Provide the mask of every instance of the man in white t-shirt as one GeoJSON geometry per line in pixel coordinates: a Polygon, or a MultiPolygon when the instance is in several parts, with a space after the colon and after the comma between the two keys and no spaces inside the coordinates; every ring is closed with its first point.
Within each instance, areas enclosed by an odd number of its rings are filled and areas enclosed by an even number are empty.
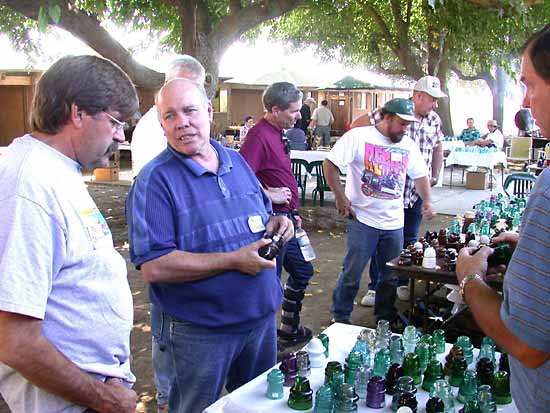
{"type": "Polygon", "coordinates": [[[483,147],[495,147],[500,150],[502,150],[504,143],[504,138],[502,132],[498,128],[498,122],[495,120],[488,120],[487,127],[489,132],[475,141],[474,140],[473,145],[483,147]]]}
{"type": "MultiPolygon", "coordinates": [[[[404,134],[409,123],[415,121],[414,104],[411,100],[398,98],[388,101],[381,111],[382,119],[377,125],[355,128],[346,133],[336,144],[324,162],[324,172],[328,183],[335,195],[337,208],[340,214],[349,218],[348,229],[347,251],[343,264],[343,269],[333,293],[332,315],[335,322],[350,323],[354,300],[358,291],[362,274],[369,259],[375,252],[382,264],[398,256],[403,244],[403,191],[407,174],[414,182],[417,190],[423,199],[422,212],[429,217],[434,215],[427,167],[416,144],[404,134]],[[347,167],[347,177],[345,191],[340,182],[339,170],[347,167]]],[[[375,312],[377,320],[384,319],[390,321],[396,316],[395,302],[397,280],[384,265],[380,265],[379,280],[376,287],[375,312]]]]}
{"type": "MultiPolygon", "coordinates": [[[[139,171],[150,161],[166,148],[167,141],[159,121],[156,105],[153,105],[149,110],[139,121],[136,126],[132,136],[131,146],[132,162],[132,172],[134,177],[138,175],[139,171]]],[[[201,63],[193,57],[188,55],[183,55],[177,57],[171,62],[167,71],[165,80],[166,82],[175,78],[185,78],[202,85],[204,84],[206,79],[205,70],[201,63]]]]}
{"type": "Polygon", "coordinates": [[[13,141],[0,161],[0,330],[0,392],[13,413],[80,413],[86,411],[109,413],[129,413],[135,411],[137,395],[130,389],[136,379],[130,370],[130,335],[133,325],[133,307],[125,260],[115,249],[107,222],[88,193],[81,171],[107,166],[109,158],[124,139],[125,122],[138,110],[137,94],[129,77],[108,60],[94,56],[66,56],[55,63],[43,74],[36,87],[31,116],[32,132],[13,141]]]}

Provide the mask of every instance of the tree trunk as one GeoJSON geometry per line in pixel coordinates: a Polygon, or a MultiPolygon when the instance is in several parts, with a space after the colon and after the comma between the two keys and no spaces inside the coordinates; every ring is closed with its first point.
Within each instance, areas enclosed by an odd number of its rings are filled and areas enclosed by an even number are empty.
{"type": "Polygon", "coordinates": [[[502,128],[504,116],[504,100],[506,95],[507,85],[508,81],[510,80],[508,75],[502,67],[497,64],[496,69],[495,90],[493,93],[493,119],[497,121],[502,128]]]}
{"type": "Polygon", "coordinates": [[[441,83],[441,87],[443,91],[447,96],[447,97],[438,100],[438,113],[441,119],[442,123],[443,134],[446,136],[452,136],[454,135],[453,131],[451,115],[450,109],[451,105],[451,99],[447,85],[447,82],[449,70],[449,66],[448,59],[446,55],[444,55],[439,64],[438,69],[438,77],[441,83]]]}

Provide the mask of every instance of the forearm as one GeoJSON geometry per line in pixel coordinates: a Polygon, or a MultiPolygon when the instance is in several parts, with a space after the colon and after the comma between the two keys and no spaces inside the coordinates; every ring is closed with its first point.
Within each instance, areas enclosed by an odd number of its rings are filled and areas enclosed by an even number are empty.
{"type": "Polygon", "coordinates": [[[113,406],[114,402],[108,386],[81,370],[54,347],[41,333],[41,321],[12,313],[0,312],[0,325],[2,329],[2,340],[0,346],[0,361],[17,371],[31,383],[47,392],[78,405],[87,407],[99,411],[104,411],[113,406]]]}
{"type": "Polygon", "coordinates": [[[414,183],[416,191],[419,194],[422,199],[424,203],[432,203],[431,192],[430,182],[428,177],[426,175],[425,177],[419,178],[414,180],[414,183]]]}
{"type": "Polygon", "coordinates": [[[325,159],[323,163],[323,169],[327,183],[331,189],[334,194],[336,198],[340,198],[345,197],[345,191],[343,186],[340,180],[340,171],[337,166],[327,159],[325,159]]]}
{"type": "Polygon", "coordinates": [[[141,268],[144,278],[149,282],[167,282],[184,283],[191,282],[211,277],[221,272],[232,269],[233,263],[232,257],[234,253],[192,253],[180,250],[176,250],[143,264],[141,268]]]}
{"type": "Polygon", "coordinates": [[[500,313],[502,302],[502,297],[490,287],[482,281],[474,280],[467,284],[465,290],[465,300],[473,314],[476,321],[485,334],[493,339],[502,349],[521,362],[525,367],[532,368],[536,368],[546,361],[549,357],[548,353],[541,352],[527,345],[517,337],[506,327],[501,318],[500,313]]]}
{"type": "Polygon", "coordinates": [[[432,156],[432,177],[437,179],[439,177],[443,163],[443,146],[439,142],[434,148],[434,150],[432,156]]]}

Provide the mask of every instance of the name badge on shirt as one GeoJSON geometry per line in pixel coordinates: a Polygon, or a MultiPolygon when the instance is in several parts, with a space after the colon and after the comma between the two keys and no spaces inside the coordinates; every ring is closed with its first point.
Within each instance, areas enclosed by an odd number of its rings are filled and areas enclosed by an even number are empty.
{"type": "Polygon", "coordinates": [[[252,233],[257,233],[263,231],[265,231],[265,226],[262,220],[261,216],[257,215],[255,216],[250,216],[248,219],[248,225],[252,233]]]}
{"type": "Polygon", "coordinates": [[[91,209],[83,210],[80,211],[80,216],[85,226],[95,250],[102,247],[113,247],[112,235],[106,221],[100,211],[96,207],[91,209]]]}
{"type": "Polygon", "coordinates": [[[393,162],[402,162],[402,157],[403,159],[402,153],[398,152],[391,152],[391,156],[390,154],[391,160],[393,162]]]}

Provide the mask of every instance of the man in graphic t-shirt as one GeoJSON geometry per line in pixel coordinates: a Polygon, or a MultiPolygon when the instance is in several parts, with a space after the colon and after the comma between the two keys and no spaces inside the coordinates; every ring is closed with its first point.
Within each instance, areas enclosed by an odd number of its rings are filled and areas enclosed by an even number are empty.
{"type": "MultiPolygon", "coordinates": [[[[382,119],[377,125],[355,128],[346,133],[336,144],[324,162],[324,171],[328,183],[335,195],[337,208],[340,214],[349,218],[348,229],[347,251],[343,264],[343,268],[334,291],[331,311],[335,322],[349,323],[355,297],[358,291],[362,274],[369,259],[376,252],[382,264],[398,256],[403,243],[403,191],[407,174],[414,181],[417,191],[424,201],[422,212],[429,217],[434,215],[427,167],[416,144],[404,134],[408,125],[415,121],[414,104],[411,100],[398,98],[387,102],[381,111],[382,119]],[[347,177],[345,191],[340,182],[339,170],[347,168],[347,177]]],[[[380,265],[379,281],[376,288],[375,313],[377,320],[384,319],[390,321],[396,316],[395,302],[397,280],[384,265],[380,265]]]]}

